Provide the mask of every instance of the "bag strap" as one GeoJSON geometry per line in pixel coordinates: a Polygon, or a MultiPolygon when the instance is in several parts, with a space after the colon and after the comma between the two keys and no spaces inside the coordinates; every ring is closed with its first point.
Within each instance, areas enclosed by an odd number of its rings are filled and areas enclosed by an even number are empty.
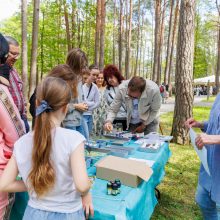
{"type": "Polygon", "coordinates": [[[14,110],[14,106],[12,105],[10,100],[8,96],[5,91],[1,88],[0,89],[0,99],[9,115],[14,125],[16,130],[19,137],[23,136],[25,134],[24,129],[21,123],[20,124],[20,120],[17,115],[15,111],[14,110]]]}
{"type": "Polygon", "coordinates": [[[89,90],[89,91],[86,98],[88,98],[90,94],[93,84],[91,84],[89,90]]]}

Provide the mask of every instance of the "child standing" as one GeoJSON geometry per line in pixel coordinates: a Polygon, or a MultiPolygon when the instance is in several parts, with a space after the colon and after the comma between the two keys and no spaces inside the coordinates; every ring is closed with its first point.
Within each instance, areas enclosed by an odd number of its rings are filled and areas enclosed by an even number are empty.
{"type": "Polygon", "coordinates": [[[100,98],[99,91],[97,85],[93,82],[97,79],[96,78],[93,73],[89,70],[84,70],[83,73],[83,83],[84,81],[83,88],[83,92],[85,100],[85,102],[88,106],[88,111],[84,112],[83,115],[84,119],[86,123],[86,127],[85,131],[86,139],[89,139],[89,135],[91,134],[93,127],[93,117],[92,115],[94,110],[99,107],[100,102],[100,98]]]}
{"type": "Polygon", "coordinates": [[[76,131],[61,128],[61,123],[65,117],[67,110],[67,106],[71,98],[71,92],[67,83],[61,79],[53,77],[46,77],[37,90],[37,104],[34,131],[25,135],[15,143],[13,155],[4,171],[0,180],[0,191],[9,192],[19,192],[28,190],[30,198],[23,219],[26,220],[32,219],[33,220],[45,219],[49,220],[64,219],[85,219],[83,211],[83,202],[87,215],[89,212],[93,215],[93,209],[91,200],[91,196],[89,193],[90,183],[87,175],[84,154],[84,137],[76,131]],[[23,181],[17,181],[16,177],[19,171],[23,181]]]}

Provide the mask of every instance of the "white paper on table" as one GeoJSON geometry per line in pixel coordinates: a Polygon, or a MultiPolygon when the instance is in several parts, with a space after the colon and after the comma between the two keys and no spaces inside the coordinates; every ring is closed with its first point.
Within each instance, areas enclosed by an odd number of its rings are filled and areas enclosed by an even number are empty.
{"type": "Polygon", "coordinates": [[[207,150],[204,146],[200,151],[197,147],[195,143],[195,140],[197,135],[193,129],[191,127],[189,132],[191,141],[191,142],[195,150],[201,161],[204,168],[210,177],[210,173],[207,160],[207,150]]]}
{"type": "Polygon", "coordinates": [[[150,167],[152,167],[155,162],[156,161],[150,160],[142,159],[130,157],[128,159],[139,161],[144,162],[150,167]]]}

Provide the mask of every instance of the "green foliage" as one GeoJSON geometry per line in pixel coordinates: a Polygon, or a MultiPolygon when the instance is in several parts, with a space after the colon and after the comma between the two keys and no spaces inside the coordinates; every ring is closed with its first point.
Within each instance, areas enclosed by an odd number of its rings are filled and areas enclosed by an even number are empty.
{"type": "Polygon", "coordinates": [[[198,11],[196,17],[195,39],[195,43],[194,64],[194,78],[198,78],[214,74],[215,70],[216,55],[216,51],[213,49],[213,45],[215,45],[217,37],[216,34],[216,25],[214,22],[215,18],[212,16],[206,15],[206,19],[202,18],[198,11]]]}
{"type": "Polygon", "coordinates": [[[203,77],[207,76],[208,65],[207,61],[206,52],[204,49],[197,46],[195,49],[194,58],[194,77],[197,78],[203,77]]]}

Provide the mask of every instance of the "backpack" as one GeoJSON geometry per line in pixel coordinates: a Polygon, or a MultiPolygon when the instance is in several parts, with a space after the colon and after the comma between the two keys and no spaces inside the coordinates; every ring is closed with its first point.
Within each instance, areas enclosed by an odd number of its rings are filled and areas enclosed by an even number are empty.
{"type": "Polygon", "coordinates": [[[164,92],[164,88],[161,84],[160,89],[160,93],[163,93],[164,92]]]}

